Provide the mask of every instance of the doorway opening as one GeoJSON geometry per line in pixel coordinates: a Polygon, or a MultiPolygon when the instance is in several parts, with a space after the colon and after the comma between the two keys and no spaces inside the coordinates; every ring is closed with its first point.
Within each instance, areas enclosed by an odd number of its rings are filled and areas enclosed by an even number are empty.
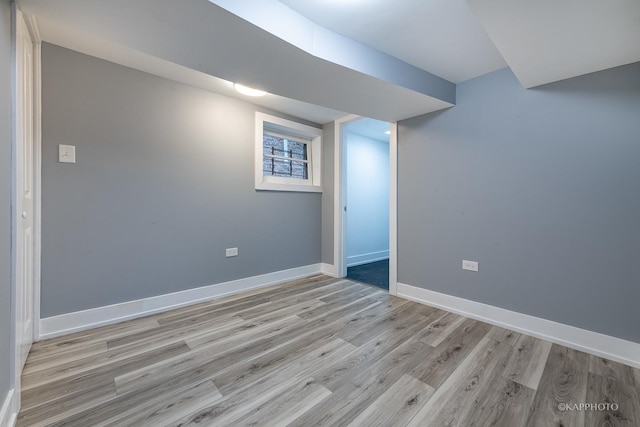
{"type": "Polygon", "coordinates": [[[342,268],[340,276],[395,292],[391,271],[394,269],[394,262],[390,262],[392,241],[392,216],[395,208],[391,202],[392,196],[395,192],[392,176],[392,139],[396,141],[391,129],[396,127],[390,123],[368,118],[352,117],[340,124],[339,134],[340,168],[340,197],[342,209],[342,224],[340,236],[341,259],[339,264],[342,268]]]}

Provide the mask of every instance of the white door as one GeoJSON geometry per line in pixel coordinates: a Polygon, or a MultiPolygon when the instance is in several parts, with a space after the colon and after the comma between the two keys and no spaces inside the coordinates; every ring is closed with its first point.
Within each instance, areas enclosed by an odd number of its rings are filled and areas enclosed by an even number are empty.
{"type": "Polygon", "coordinates": [[[16,323],[16,369],[21,372],[33,340],[33,321],[34,258],[33,237],[34,233],[33,162],[34,153],[33,134],[33,77],[34,73],[33,58],[34,46],[22,15],[19,11],[17,17],[16,38],[17,42],[16,51],[16,195],[16,267],[15,271],[16,277],[15,307],[16,323]]]}

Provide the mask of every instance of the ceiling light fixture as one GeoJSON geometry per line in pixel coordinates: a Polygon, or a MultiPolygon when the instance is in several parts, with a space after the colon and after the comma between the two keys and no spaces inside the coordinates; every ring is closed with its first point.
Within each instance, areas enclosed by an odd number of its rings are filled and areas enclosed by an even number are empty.
{"type": "Polygon", "coordinates": [[[252,97],[260,97],[266,95],[267,93],[268,92],[252,88],[236,83],[234,83],[234,87],[237,92],[244,95],[252,97]]]}
{"type": "Polygon", "coordinates": [[[385,134],[390,135],[391,132],[389,131],[385,131],[385,134]]]}

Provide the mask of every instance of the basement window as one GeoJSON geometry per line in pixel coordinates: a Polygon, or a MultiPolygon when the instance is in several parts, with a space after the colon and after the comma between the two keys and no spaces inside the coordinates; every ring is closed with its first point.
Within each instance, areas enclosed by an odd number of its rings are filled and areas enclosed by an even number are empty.
{"type": "Polygon", "coordinates": [[[255,190],[321,192],[321,142],[322,130],[289,120],[261,113],[256,113],[255,182],[255,190]]]}

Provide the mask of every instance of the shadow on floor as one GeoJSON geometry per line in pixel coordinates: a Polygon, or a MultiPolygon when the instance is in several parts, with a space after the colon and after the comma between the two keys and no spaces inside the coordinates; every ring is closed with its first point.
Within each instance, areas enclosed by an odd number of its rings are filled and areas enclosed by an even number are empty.
{"type": "Polygon", "coordinates": [[[387,290],[389,289],[389,259],[386,260],[378,261],[347,268],[347,278],[353,280],[375,286],[387,290]]]}

